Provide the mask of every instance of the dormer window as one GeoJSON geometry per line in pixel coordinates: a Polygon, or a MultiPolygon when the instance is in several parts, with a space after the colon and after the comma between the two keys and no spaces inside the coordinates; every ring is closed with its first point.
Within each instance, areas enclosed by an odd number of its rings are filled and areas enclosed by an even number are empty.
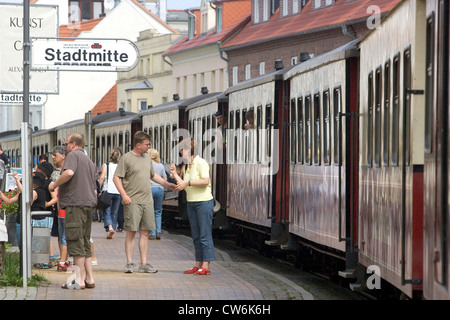
{"type": "Polygon", "coordinates": [[[312,0],[313,2],[313,9],[316,9],[325,7],[333,5],[335,2],[335,0],[312,0]]]}
{"type": "Polygon", "coordinates": [[[270,0],[271,4],[270,2],[271,11],[271,15],[273,15],[275,12],[280,6],[280,0],[270,0]]]}
{"type": "Polygon", "coordinates": [[[269,1],[272,1],[270,0],[263,0],[263,21],[268,21],[269,19],[269,1]]]}
{"type": "Polygon", "coordinates": [[[253,0],[253,17],[254,23],[259,23],[259,11],[260,13],[259,6],[259,0],[253,0]]]}
{"type": "Polygon", "coordinates": [[[223,10],[222,6],[218,6],[216,9],[216,33],[220,33],[222,31],[223,25],[223,10]]]}

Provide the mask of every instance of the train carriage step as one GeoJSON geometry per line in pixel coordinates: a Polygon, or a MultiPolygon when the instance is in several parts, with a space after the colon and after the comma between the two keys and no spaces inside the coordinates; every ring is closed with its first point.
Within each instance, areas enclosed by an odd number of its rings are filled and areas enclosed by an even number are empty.
{"type": "Polygon", "coordinates": [[[338,275],[343,278],[350,279],[355,279],[358,277],[355,274],[355,269],[345,269],[347,270],[339,271],[338,270],[338,275]]]}
{"type": "Polygon", "coordinates": [[[363,286],[359,283],[354,283],[349,285],[351,290],[355,292],[358,292],[363,290],[363,286]]]}
{"type": "Polygon", "coordinates": [[[265,244],[269,246],[276,246],[278,245],[278,241],[276,240],[265,240],[265,244]]]}

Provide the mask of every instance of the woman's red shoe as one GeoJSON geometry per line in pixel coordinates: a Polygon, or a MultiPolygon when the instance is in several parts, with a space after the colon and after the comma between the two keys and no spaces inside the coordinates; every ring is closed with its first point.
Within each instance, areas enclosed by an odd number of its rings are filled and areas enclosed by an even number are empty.
{"type": "Polygon", "coordinates": [[[205,268],[201,268],[199,269],[193,274],[198,275],[210,275],[211,272],[209,272],[211,271],[205,268]]]}
{"type": "Polygon", "coordinates": [[[191,269],[187,270],[184,271],[184,274],[192,274],[196,273],[199,269],[199,268],[195,266],[191,269]]]}

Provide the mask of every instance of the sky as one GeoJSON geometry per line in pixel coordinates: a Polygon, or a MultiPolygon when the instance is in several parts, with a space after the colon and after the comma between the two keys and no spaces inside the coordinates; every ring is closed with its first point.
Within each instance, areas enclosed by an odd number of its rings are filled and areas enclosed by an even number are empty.
{"type": "Polygon", "coordinates": [[[195,7],[200,7],[201,1],[202,0],[167,0],[167,8],[170,9],[185,9],[195,7]]]}

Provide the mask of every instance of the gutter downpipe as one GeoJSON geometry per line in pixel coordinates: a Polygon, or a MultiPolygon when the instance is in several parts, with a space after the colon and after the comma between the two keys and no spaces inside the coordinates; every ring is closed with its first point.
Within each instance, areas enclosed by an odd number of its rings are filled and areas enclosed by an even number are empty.
{"type": "Polygon", "coordinates": [[[356,38],[356,35],[353,34],[348,31],[348,27],[346,22],[345,22],[341,24],[341,26],[343,34],[353,40],[357,39],[356,38]]]}
{"type": "Polygon", "coordinates": [[[223,56],[223,52],[224,53],[222,49],[221,48],[221,43],[222,45],[221,41],[217,41],[216,43],[217,45],[220,57],[220,58],[228,63],[229,61],[228,59],[223,56]]]}

